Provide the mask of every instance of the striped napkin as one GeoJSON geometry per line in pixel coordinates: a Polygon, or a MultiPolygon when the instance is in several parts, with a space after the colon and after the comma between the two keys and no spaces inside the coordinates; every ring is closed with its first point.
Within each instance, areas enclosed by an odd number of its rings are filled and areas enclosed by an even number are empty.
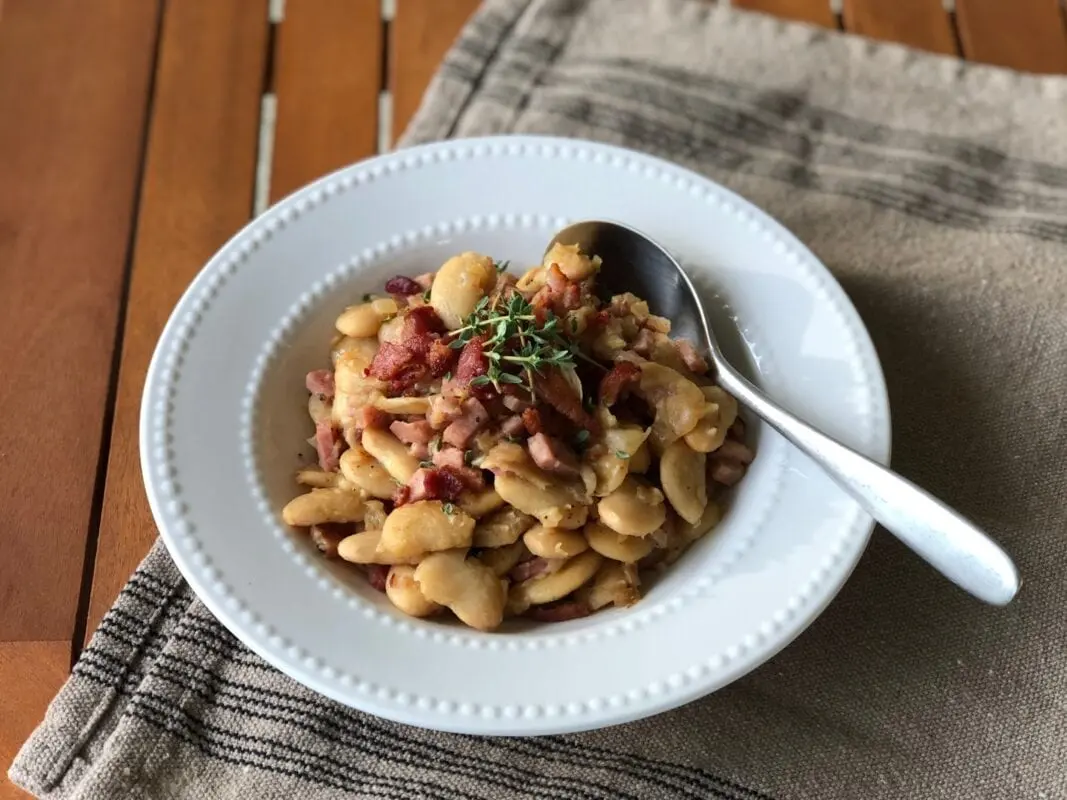
{"type": "Polygon", "coordinates": [[[994,531],[1016,558],[1026,581],[1015,604],[991,609],[962,595],[884,533],[878,534],[843,593],[811,628],[773,661],[713,696],[659,717],[592,733],[531,739],[490,739],[426,732],[370,717],[320,697],[273,670],[234,639],[196,600],[158,543],[129,583],[9,773],[16,783],[47,798],[485,798],[764,800],[883,798],[1067,798],[1067,176],[1067,79],[1024,76],[750,15],[692,0],[489,0],[468,25],[433,83],[405,142],[513,131],[581,136],[653,152],[710,175],[775,214],[829,264],[864,316],[885,365],[894,413],[896,466],[994,531]]]}

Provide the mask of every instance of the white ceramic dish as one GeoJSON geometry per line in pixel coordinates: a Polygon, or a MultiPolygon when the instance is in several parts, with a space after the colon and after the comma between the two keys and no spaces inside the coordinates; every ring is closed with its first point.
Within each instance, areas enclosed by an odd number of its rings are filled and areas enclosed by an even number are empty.
{"type": "Polygon", "coordinates": [[[769,430],[755,428],[758,457],[716,533],[697,544],[636,606],[568,622],[487,634],[452,625],[406,618],[348,568],[321,559],[306,538],[282,526],[278,511],[297,491],[291,476],[306,454],[299,445],[309,435],[303,374],[326,363],[333,321],[341,308],[393,275],[427,272],[461,249],[475,249],[520,265],[536,263],[553,231],[582,218],[618,219],[647,233],[677,253],[720,314],[719,336],[772,396],[880,462],[888,460],[890,429],[886,391],[876,354],[855,310],[827,271],[803,245],[765,214],[714,183],[669,163],[616,148],[579,141],[532,137],[498,137],[438,143],[383,156],[331,174],[284,200],[242,230],[209,262],[179,303],[161,338],[149,371],[141,416],[141,458],[149,499],[162,536],[183,574],[213,613],[250,648],[288,675],[329,697],[377,715],[420,726],[477,734],[543,734],[595,728],[648,716],[705,695],[755,668],[799,634],[836,594],[867,544],[871,520],[804,458],[769,430]]]}

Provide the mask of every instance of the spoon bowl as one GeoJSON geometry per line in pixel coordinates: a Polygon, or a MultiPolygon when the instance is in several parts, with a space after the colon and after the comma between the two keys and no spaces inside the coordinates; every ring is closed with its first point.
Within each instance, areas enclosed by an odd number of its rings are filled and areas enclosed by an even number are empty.
{"type": "Polygon", "coordinates": [[[549,244],[577,245],[586,253],[598,255],[609,268],[598,274],[598,292],[605,298],[628,291],[647,301],[651,311],[672,321],[672,335],[687,338],[707,356],[718,384],[818,464],[841,488],[850,494],[873,518],[954,583],[977,598],[994,605],[1006,605],[1018,592],[1019,578],[1015,565],[1000,546],[970,521],[910,481],[811,426],[767,397],[725,358],[715,338],[698,292],[678,261],[663,246],[631,227],[608,221],[593,220],[576,223],[558,231],[549,244]]]}

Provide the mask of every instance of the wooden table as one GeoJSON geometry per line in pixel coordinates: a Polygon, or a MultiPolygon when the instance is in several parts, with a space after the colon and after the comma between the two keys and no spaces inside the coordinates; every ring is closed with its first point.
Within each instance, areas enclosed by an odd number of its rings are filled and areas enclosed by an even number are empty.
{"type": "MultiPolygon", "coordinates": [[[[84,0],[0,0],[0,308],[7,332],[0,340],[0,492],[6,512],[0,526],[0,759],[5,768],[62,683],[81,648],[156,535],[142,488],[137,452],[137,418],[143,380],[154,343],[180,293],[211,254],[256,211],[326,171],[387,149],[409,120],[433,71],[478,0],[287,0],[165,0],[92,0],[90,13],[84,0]]],[[[1034,72],[1067,73],[1067,36],[1058,0],[957,0],[952,13],[938,0],[845,0],[838,14],[829,0],[735,0],[735,5],[943,53],[1034,72]]],[[[22,796],[6,781],[0,797],[22,796]]]]}

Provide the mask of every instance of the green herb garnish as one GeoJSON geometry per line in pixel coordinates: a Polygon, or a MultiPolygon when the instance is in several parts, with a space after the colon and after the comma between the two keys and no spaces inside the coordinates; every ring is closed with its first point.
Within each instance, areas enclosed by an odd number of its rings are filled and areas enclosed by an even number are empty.
{"type": "Polygon", "coordinates": [[[616,450],[615,453],[616,458],[623,460],[630,459],[630,454],[622,450],[616,450]]]}
{"type": "Polygon", "coordinates": [[[456,508],[454,504],[450,502],[447,502],[442,505],[443,510],[446,515],[451,516],[456,513],[456,508]]]}
{"type": "Polygon", "coordinates": [[[550,310],[540,322],[530,303],[516,291],[506,298],[498,295],[491,300],[488,296],[482,297],[463,325],[452,333],[454,338],[450,345],[453,349],[461,349],[476,336],[486,337],[483,346],[483,353],[488,362],[487,373],[472,380],[474,386],[492,385],[499,391],[502,384],[525,385],[531,396],[535,395],[535,376],[550,368],[573,368],[577,357],[603,368],[599,363],[583,354],[576,343],[565,337],[560,330],[560,320],[550,310]]]}
{"type": "Polygon", "coordinates": [[[369,293],[365,293],[362,297],[362,302],[366,303],[371,301],[373,299],[373,295],[369,293]]]}
{"type": "Polygon", "coordinates": [[[506,260],[504,261],[494,262],[494,267],[497,273],[502,273],[506,271],[510,265],[510,261],[506,260]]]}

